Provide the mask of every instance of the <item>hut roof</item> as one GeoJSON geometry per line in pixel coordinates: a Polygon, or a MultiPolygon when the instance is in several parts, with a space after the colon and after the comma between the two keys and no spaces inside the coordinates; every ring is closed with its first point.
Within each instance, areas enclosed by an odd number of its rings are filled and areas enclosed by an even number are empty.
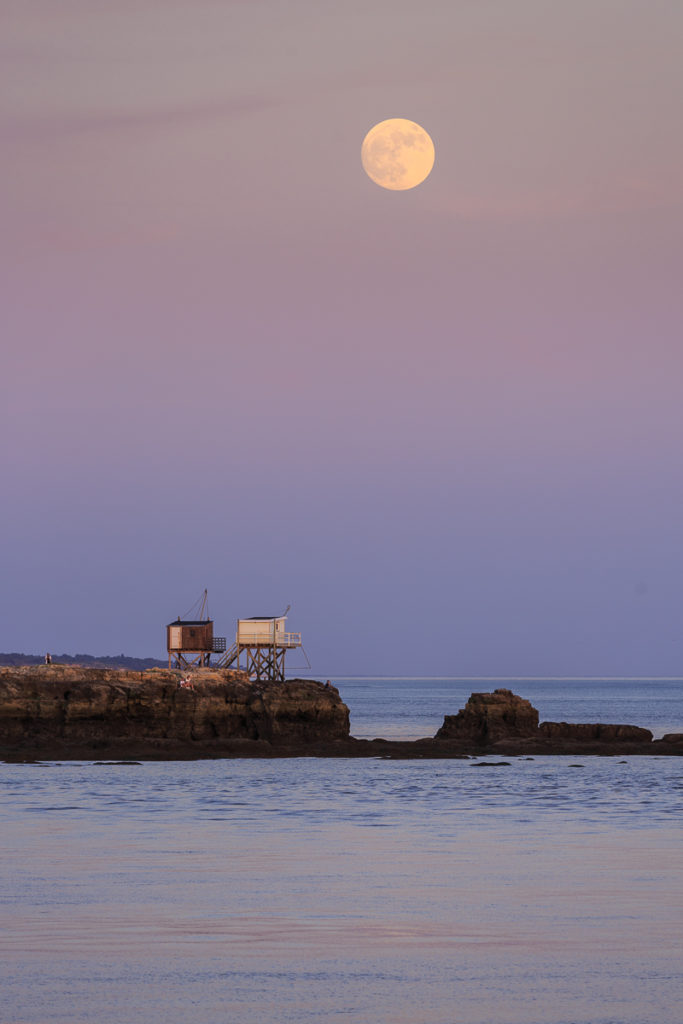
{"type": "Polygon", "coordinates": [[[205,626],[213,623],[213,620],[181,620],[179,618],[168,624],[169,627],[174,626],[205,626]]]}

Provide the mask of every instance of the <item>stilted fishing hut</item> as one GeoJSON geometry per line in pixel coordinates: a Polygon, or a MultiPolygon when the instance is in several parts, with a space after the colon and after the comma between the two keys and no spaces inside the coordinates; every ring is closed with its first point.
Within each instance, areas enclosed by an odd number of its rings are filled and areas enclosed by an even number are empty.
{"type": "MultiPolygon", "coordinates": [[[[215,653],[222,654],[226,651],[226,638],[213,636],[213,620],[209,619],[207,591],[205,590],[198,603],[200,607],[195,618],[179,618],[167,625],[167,647],[169,668],[178,668],[182,669],[209,666],[211,655],[215,653]]],[[[189,614],[197,608],[196,604],[189,614]]]]}
{"type": "Polygon", "coordinates": [[[287,651],[302,647],[301,633],[288,632],[285,625],[289,606],[283,616],[257,616],[238,620],[235,642],[218,664],[227,667],[244,668],[254,680],[265,680],[285,682],[285,658],[287,651]]]}

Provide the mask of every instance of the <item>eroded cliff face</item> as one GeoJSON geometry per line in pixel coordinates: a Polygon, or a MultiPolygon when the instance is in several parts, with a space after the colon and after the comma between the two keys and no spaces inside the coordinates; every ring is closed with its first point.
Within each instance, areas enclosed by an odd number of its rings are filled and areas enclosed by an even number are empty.
{"type": "Polygon", "coordinates": [[[538,713],[528,701],[505,689],[473,694],[459,714],[447,716],[435,737],[412,741],[358,740],[349,736],[349,712],[335,687],[312,681],[292,680],[285,683],[250,683],[245,672],[204,670],[185,672],[158,669],[143,671],[97,669],[55,665],[0,669],[0,759],[193,759],[207,757],[289,757],[293,756],[457,759],[491,753],[516,756],[532,754],[630,754],[683,755],[683,733],[671,734],[654,742],[650,731],[629,725],[538,723],[538,713]]]}
{"type": "Polygon", "coordinates": [[[163,757],[228,756],[245,743],[255,748],[315,746],[348,739],[349,714],[336,689],[313,681],[295,680],[284,683],[250,683],[245,672],[203,669],[190,672],[157,669],[141,672],[52,665],[20,668],[0,668],[0,756],[90,758],[94,756],[163,757]]]}

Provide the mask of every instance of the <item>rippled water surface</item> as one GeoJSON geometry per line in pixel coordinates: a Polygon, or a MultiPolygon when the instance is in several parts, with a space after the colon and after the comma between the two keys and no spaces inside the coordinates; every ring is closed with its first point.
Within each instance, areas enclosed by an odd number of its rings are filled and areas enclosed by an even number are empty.
{"type": "MultiPolygon", "coordinates": [[[[298,759],[126,765],[64,764],[0,765],[0,955],[2,1024],[257,1024],[336,1021],[360,1024],[680,1024],[683,933],[682,835],[683,761],[678,758],[561,758],[399,762],[298,759]]],[[[366,696],[376,720],[390,726],[395,691],[385,683],[366,696]]],[[[671,704],[664,717],[677,717],[671,704]]]]}

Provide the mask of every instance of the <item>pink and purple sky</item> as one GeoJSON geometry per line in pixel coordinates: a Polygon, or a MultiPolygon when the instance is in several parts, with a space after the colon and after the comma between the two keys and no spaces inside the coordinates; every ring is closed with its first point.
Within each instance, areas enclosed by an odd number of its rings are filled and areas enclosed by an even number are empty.
{"type": "Polygon", "coordinates": [[[218,634],[232,635],[237,616],[278,613],[291,602],[290,628],[302,631],[315,674],[526,675],[683,675],[683,6],[679,0],[448,0],[355,2],[192,0],[3,0],[1,29],[3,550],[0,650],[164,656],[164,623],[187,610],[206,585],[218,634]],[[434,139],[437,160],[430,178],[414,191],[390,192],[373,185],[360,168],[360,144],[373,123],[396,115],[420,122],[434,139]]]}

